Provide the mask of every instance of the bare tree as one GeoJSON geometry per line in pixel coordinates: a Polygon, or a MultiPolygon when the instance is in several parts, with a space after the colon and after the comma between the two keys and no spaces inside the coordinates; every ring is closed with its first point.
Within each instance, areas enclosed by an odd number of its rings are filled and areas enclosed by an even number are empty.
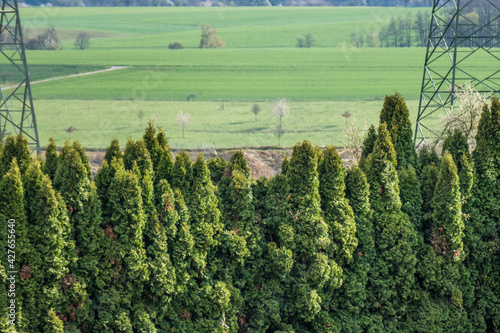
{"type": "Polygon", "coordinates": [[[189,113],[183,113],[183,111],[179,111],[177,115],[176,121],[178,126],[182,128],[182,133],[184,139],[185,136],[185,128],[191,124],[192,123],[191,116],[189,113]]]}
{"type": "Polygon", "coordinates": [[[315,45],[315,40],[310,33],[306,33],[308,34],[304,35],[304,38],[297,38],[297,42],[296,46],[300,48],[309,48],[315,45]]]}
{"type": "Polygon", "coordinates": [[[482,95],[474,89],[470,82],[466,82],[464,86],[457,86],[456,89],[455,96],[458,101],[458,107],[452,108],[448,114],[443,117],[442,122],[444,123],[443,130],[438,140],[442,140],[446,137],[447,133],[457,129],[461,131],[467,139],[471,151],[475,149],[476,144],[475,139],[477,133],[477,129],[483,108],[491,94],[486,94],[482,95]]]}
{"type": "Polygon", "coordinates": [[[27,36],[25,44],[26,49],[33,50],[59,50],[61,47],[55,28],[51,26],[42,33],[37,36],[27,36]]]}
{"type": "Polygon", "coordinates": [[[90,45],[90,36],[88,33],[84,32],[80,32],[77,36],[77,37],[74,44],[74,49],[80,50],[84,50],[88,48],[90,45]]]}
{"type": "Polygon", "coordinates": [[[261,110],[261,108],[259,104],[253,104],[252,107],[251,111],[255,114],[255,121],[257,121],[257,116],[258,114],[261,110]]]}
{"type": "Polygon", "coordinates": [[[363,140],[366,129],[366,125],[364,131],[359,131],[357,119],[353,118],[352,122],[347,125],[345,129],[345,137],[347,142],[346,146],[346,150],[350,156],[351,159],[357,164],[361,156],[361,153],[363,149],[363,140]]]}
{"type": "Polygon", "coordinates": [[[143,110],[139,110],[137,114],[137,117],[140,119],[141,123],[141,127],[143,123],[142,121],[144,117],[144,115],[145,115],[143,110]]]}
{"type": "Polygon", "coordinates": [[[281,137],[285,131],[284,130],[282,124],[282,118],[290,114],[290,108],[286,99],[282,99],[278,98],[278,99],[275,103],[273,110],[273,115],[279,118],[280,124],[275,128],[274,133],[278,138],[279,142],[279,145],[281,145],[281,137]]]}
{"type": "Polygon", "coordinates": [[[277,125],[273,132],[274,134],[278,139],[278,146],[281,146],[281,137],[284,133],[284,130],[282,126],[281,125],[277,125]]]}
{"type": "Polygon", "coordinates": [[[282,118],[290,114],[290,108],[286,99],[279,99],[278,97],[278,99],[275,103],[273,110],[273,115],[279,118],[280,122],[280,126],[282,126],[282,118]]]}

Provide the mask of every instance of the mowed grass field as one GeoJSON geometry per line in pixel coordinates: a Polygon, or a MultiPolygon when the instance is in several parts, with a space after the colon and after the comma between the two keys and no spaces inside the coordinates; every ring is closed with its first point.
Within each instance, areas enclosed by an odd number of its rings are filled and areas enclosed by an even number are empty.
{"type": "Polygon", "coordinates": [[[413,122],[416,118],[425,48],[349,48],[351,31],[377,31],[392,18],[430,9],[402,8],[282,7],[186,8],[148,7],[102,8],[25,8],[20,11],[26,35],[35,35],[50,25],[55,27],[63,47],[56,51],[28,51],[27,56],[33,81],[117,66],[131,66],[126,69],[36,84],[32,86],[42,146],[52,134],[60,146],[68,138],[79,140],[88,148],[106,147],[111,139],[116,137],[124,144],[127,137],[139,138],[148,119],[152,118],[166,129],[172,146],[179,148],[198,148],[206,146],[226,147],[276,145],[278,140],[271,132],[279,122],[271,113],[273,103],[278,97],[290,100],[291,115],[284,120],[285,133],[280,141],[284,147],[306,138],[319,145],[332,144],[339,146],[345,145],[343,131],[347,120],[340,115],[348,110],[358,121],[361,130],[366,124],[376,124],[384,96],[398,91],[407,99],[413,122]],[[198,49],[203,22],[218,28],[218,35],[227,45],[221,49],[198,49]],[[191,113],[193,121],[184,139],[174,120],[178,110],[191,113]],[[91,48],[82,51],[73,49],[74,38],[81,30],[91,35],[91,48]],[[316,47],[308,49],[295,48],[296,40],[309,32],[317,42],[316,47]],[[253,103],[259,103],[263,108],[256,123],[250,110],[253,103]],[[169,50],[168,43],[180,42],[185,49],[169,50]],[[142,124],[137,115],[141,109],[145,115],[142,124]],[[193,101],[187,102],[187,95],[196,95],[193,101]],[[64,131],[71,126],[77,130],[70,133],[64,131]]]}

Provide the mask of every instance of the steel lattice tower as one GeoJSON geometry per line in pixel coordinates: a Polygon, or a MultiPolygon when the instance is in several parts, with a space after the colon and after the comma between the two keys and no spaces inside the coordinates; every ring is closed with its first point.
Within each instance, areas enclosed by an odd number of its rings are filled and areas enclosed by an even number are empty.
{"type": "Polygon", "coordinates": [[[456,85],[461,85],[468,81],[481,93],[500,92],[500,0],[434,0],[425,62],[415,134],[415,144],[418,146],[438,137],[437,122],[453,108],[456,85]]]}
{"type": "Polygon", "coordinates": [[[40,148],[35,115],[25,53],[17,0],[3,0],[0,15],[0,75],[3,79],[0,84],[1,89],[0,112],[0,135],[1,139],[10,134],[14,134],[23,133],[27,139],[29,143],[31,151],[35,151],[40,155],[40,148]]]}

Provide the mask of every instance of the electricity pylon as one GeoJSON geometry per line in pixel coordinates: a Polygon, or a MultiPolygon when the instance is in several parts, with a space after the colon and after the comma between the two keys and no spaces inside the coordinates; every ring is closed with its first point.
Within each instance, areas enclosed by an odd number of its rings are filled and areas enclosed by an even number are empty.
{"type": "Polygon", "coordinates": [[[2,140],[8,135],[22,133],[27,138],[31,151],[35,151],[40,155],[40,147],[35,114],[33,103],[29,76],[26,59],[21,25],[17,0],[3,0],[0,12],[0,76],[2,80],[0,93],[1,97],[0,102],[0,136],[2,140]]]}
{"type": "Polygon", "coordinates": [[[455,94],[457,85],[463,85],[467,80],[480,93],[500,92],[500,0],[434,0],[423,75],[415,134],[415,143],[417,147],[437,138],[442,128],[439,123],[444,115],[450,113],[455,103],[455,94]]]}

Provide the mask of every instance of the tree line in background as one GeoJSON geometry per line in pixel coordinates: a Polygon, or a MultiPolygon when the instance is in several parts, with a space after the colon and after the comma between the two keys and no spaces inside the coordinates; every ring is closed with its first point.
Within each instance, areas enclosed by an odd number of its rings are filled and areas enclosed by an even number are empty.
{"type": "Polygon", "coordinates": [[[31,6],[37,6],[49,4],[55,6],[148,6],[205,6],[207,2],[213,6],[218,6],[222,5],[229,6],[275,6],[279,5],[292,6],[300,5],[311,6],[389,6],[426,7],[432,6],[432,0],[219,0],[215,1],[199,0],[25,0],[21,3],[31,6]]]}
{"type": "Polygon", "coordinates": [[[427,13],[420,11],[416,15],[409,14],[403,17],[391,18],[390,22],[383,26],[378,30],[372,30],[368,31],[358,30],[351,32],[351,45],[358,47],[400,47],[427,46],[427,40],[429,35],[430,17],[427,13]]]}
{"type": "MultiPolygon", "coordinates": [[[[410,47],[415,46],[419,47],[426,46],[431,22],[429,13],[422,11],[418,11],[415,15],[409,14],[399,17],[392,17],[389,23],[383,25],[378,29],[373,29],[370,27],[364,30],[360,29],[351,32],[351,45],[358,47],[410,47]]],[[[465,7],[460,19],[459,31],[463,34],[472,37],[461,42],[460,46],[465,47],[498,47],[499,37],[493,32],[498,31],[500,24],[500,19],[498,16],[498,9],[485,1],[477,1],[473,5],[465,7]]],[[[444,8],[439,14],[439,18],[436,19],[440,26],[446,26],[453,18],[455,13],[453,9],[444,8]]],[[[448,34],[444,37],[454,38],[454,29],[449,29],[448,34]]]]}
{"type": "Polygon", "coordinates": [[[408,110],[401,95],[386,96],[380,116],[380,126],[368,129],[359,164],[345,170],[335,147],[318,148],[305,141],[294,146],[292,155],[282,161],[281,173],[271,178],[252,179],[242,151],[236,152],[228,162],[219,156],[206,162],[201,155],[193,163],[185,151],[172,158],[165,132],[149,124],[142,139],[128,140],[123,153],[116,139],[107,149],[101,169],[93,177],[86,153],[78,142],[67,142],[58,155],[53,139],[47,148],[45,160],[31,158],[24,136],[9,136],[0,146],[0,240],[1,326],[3,332],[301,332],[499,332],[500,326],[500,101],[494,98],[483,108],[472,153],[463,132],[455,130],[446,136],[441,156],[428,148],[415,152],[408,110]],[[7,324],[7,270],[19,271],[14,292],[17,309],[15,327],[7,324]],[[15,220],[16,260],[7,257],[8,219],[15,220]]]}

